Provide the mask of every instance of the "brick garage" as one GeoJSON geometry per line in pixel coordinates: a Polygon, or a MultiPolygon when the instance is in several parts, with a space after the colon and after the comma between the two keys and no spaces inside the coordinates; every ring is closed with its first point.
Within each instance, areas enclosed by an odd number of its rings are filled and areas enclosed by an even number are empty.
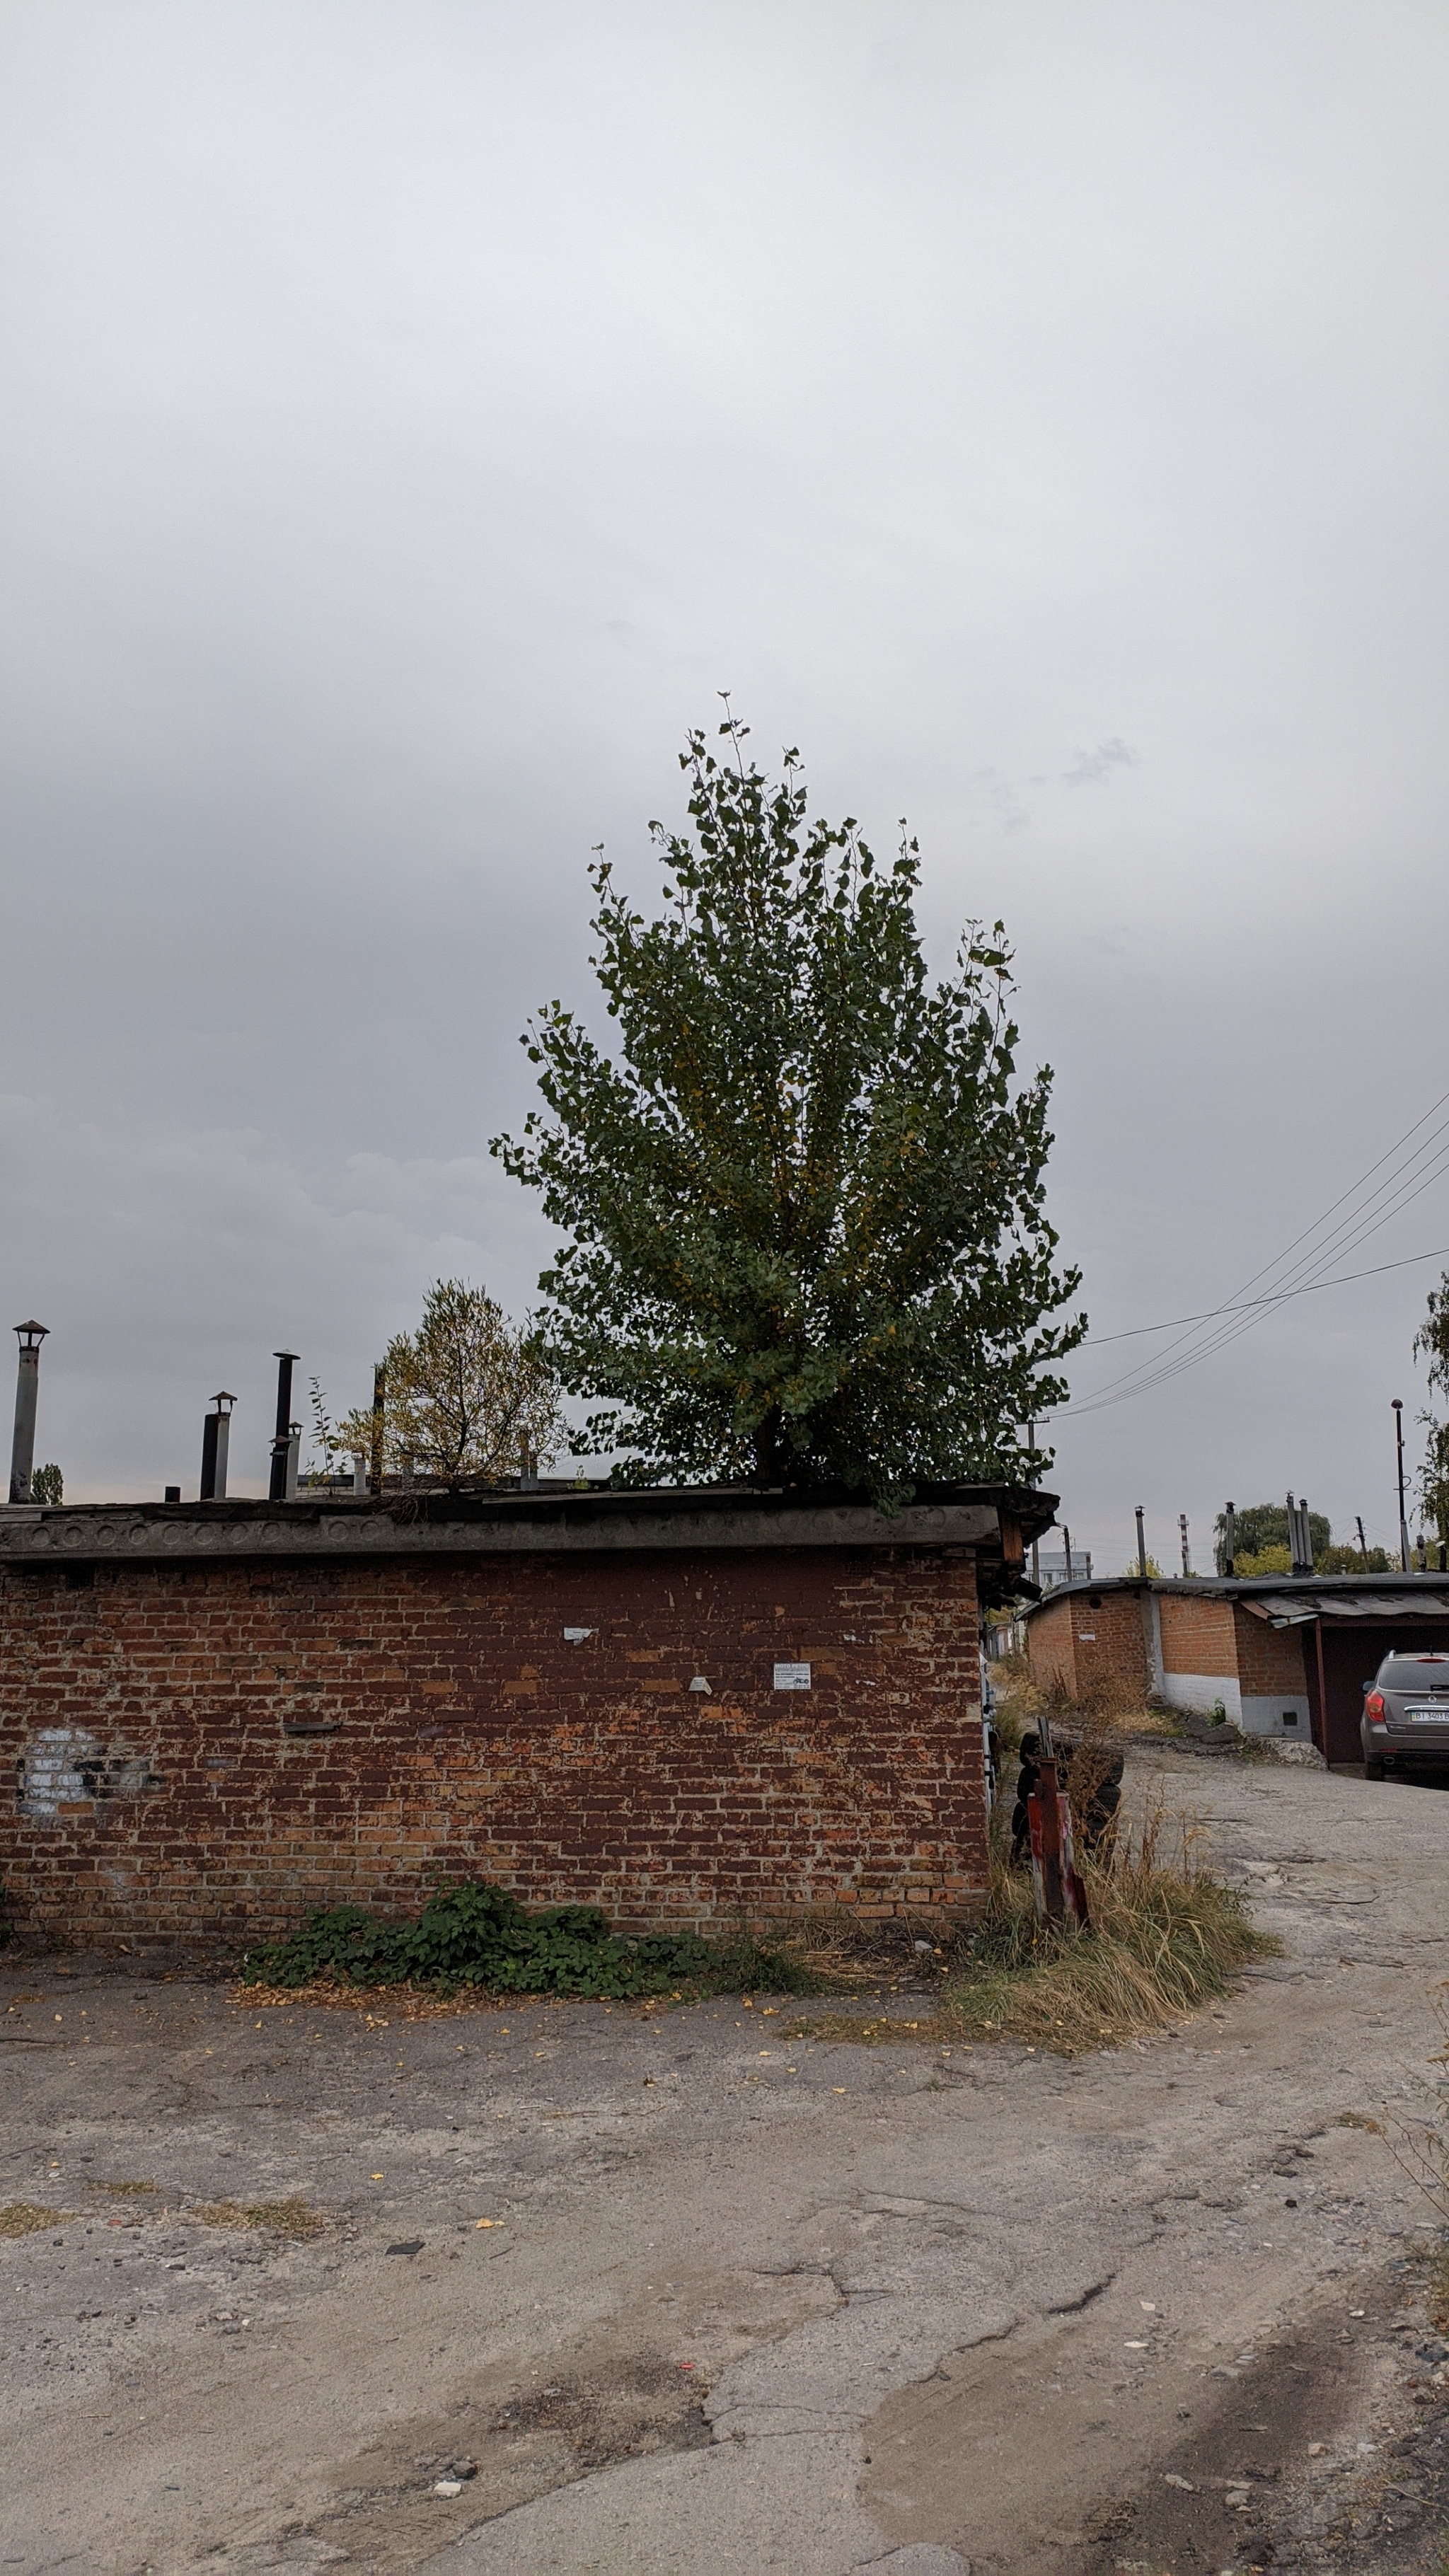
{"type": "Polygon", "coordinates": [[[1059,1688],[1074,1705],[1089,1706],[1099,1703],[1122,1709],[1145,1706],[1152,1689],[1150,1654],[1151,1611],[1132,1586],[1096,1587],[1055,1592],[1031,1616],[1027,1637],[1032,1678],[1044,1689],[1059,1688]]]}
{"type": "Polygon", "coordinates": [[[1127,1710],[1151,1701],[1209,1716],[1217,1708],[1247,1734],[1318,1746],[1332,1764],[1360,1761],[1359,1726],[1364,1685],[1395,1641],[1430,1651],[1449,1650],[1449,1592],[1426,1575],[1393,1574],[1362,1579],[1348,1576],[1164,1579],[1119,1578],[1058,1588],[1029,1613],[1027,1636],[1032,1678],[1078,1704],[1127,1710]]]}
{"type": "Polygon", "coordinates": [[[756,1925],[846,1905],[858,1918],[940,1920],[970,1914],[985,1886],[985,1831],[977,1653],[978,1568],[996,1586],[1049,1506],[975,1487],[885,1520],[867,1510],[725,1496],[576,1496],[414,1504],[408,1514],[360,1506],[235,1504],[14,1513],[0,1521],[0,1727],[15,1784],[2,1861],[15,1919],[31,1935],[244,1941],[287,1928],[307,1907],[351,1901],[414,1910],[437,1873],[491,1877],[530,1903],[595,1902],[628,1927],[756,1925]]]}

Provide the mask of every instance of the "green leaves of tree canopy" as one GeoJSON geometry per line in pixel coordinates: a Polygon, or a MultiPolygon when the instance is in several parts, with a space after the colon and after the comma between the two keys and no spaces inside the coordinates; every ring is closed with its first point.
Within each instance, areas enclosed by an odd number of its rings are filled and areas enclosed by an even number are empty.
{"type": "Polygon", "coordinates": [[[695,731],[682,755],[692,835],[650,826],[667,874],[663,916],[647,921],[614,886],[610,862],[596,858],[595,969],[621,1040],[617,1061],[604,1056],[572,1011],[550,1004],[524,1038],[546,1106],[491,1148],[570,1237],[543,1278],[547,1352],[566,1388],[607,1403],[588,1426],[599,1449],[630,1448],[629,1482],[751,1477],[771,1486],[841,1485],[883,1498],[907,1495],[916,1480],[1039,1475],[1051,1452],[1027,1453],[1018,1426],[1066,1399],[1052,1366],[1085,1330],[1046,1322],[1080,1283],[1052,1266],[1057,1239],[1042,1210],[1049,1072],[1015,1088],[1009,949],[969,926],[952,977],[930,984],[913,915],[920,860],[913,840],[881,867],[853,821],[812,822],[795,751],[775,784],[744,756],[745,729],[729,717],[719,760],[695,731]]]}
{"type": "MultiPolygon", "coordinates": [[[[1419,1494],[1423,1514],[1436,1530],[1440,1543],[1449,1542],[1449,1424],[1426,1409],[1418,1418],[1426,1434],[1425,1454],[1419,1477],[1419,1494]]],[[[1449,1398],[1449,1273],[1443,1274],[1438,1287],[1428,1292],[1426,1319],[1413,1341],[1414,1356],[1427,1358],[1429,1389],[1449,1398]]]]}

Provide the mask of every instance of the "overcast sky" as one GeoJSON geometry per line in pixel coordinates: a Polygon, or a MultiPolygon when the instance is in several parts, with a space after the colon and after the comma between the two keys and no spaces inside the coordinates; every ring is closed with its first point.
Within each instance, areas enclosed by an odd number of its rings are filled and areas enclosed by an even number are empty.
{"type": "MultiPolygon", "coordinates": [[[[964,915],[1004,916],[1017,948],[1026,1062],[1056,1069],[1052,1209],[1101,1335],[1220,1304],[1309,1225],[1449,1086],[1445,993],[1446,229],[1449,11],[1395,0],[1068,0],[658,0],[178,0],[0,5],[5,874],[0,1049],[4,1317],[47,1322],[39,1446],[78,1499],[195,1489],[205,1399],[235,1389],[234,1490],[261,1487],[275,1345],[289,1342],[343,1410],[437,1273],[481,1279],[521,1312],[552,1238],[485,1148],[528,1104],[523,1018],[553,994],[589,1008],[586,857],[604,840],[626,884],[650,896],[649,816],[679,813],[678,744],[728,686],[762,756],[798,742],[818,801],[889,844],[907,812],[925,851],[924,929],[943,966],[964,915]]],[[[1064,1517],[1110,1571],[1128,1561],[1136,1501],[1165,1560],[1185,1509],[1202,1563],[1215,1510],[1300,1489],[1335,1521],[1394,1536],[1390,1397],[1424,1400],[1408,1347],[1437,1263],[1304,1298],[1178,1379],[1056,1428],[1064,1517]]],[[[1436,1181],[1343,1266],[1449,1245],[1449,1182],[1436,1181]]],[[[1084,1350],[1073,1383],[1084,1399],[1157,1344],[1084,1350]]]]}

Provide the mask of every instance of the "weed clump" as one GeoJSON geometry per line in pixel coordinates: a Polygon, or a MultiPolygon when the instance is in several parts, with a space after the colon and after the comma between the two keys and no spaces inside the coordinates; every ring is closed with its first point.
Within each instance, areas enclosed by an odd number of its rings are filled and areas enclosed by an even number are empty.
{"type": "Polygon", "coordinates": [[[310,2239],[321,2233],[326,2225],[326,2218],[297,2195],[284,2200],[247,2205],[230,2202],[195,2204],[186,2213],[189,2218],[207,2226],[238,2229],[262,2229],[298,2241],[310,2239]]]}
{"type": "Polygon", "coordinates": [[[68,2214],[52,2207],[19,2202],[13,2202],[0,2208],[0,2237],[16,2238],[61,2224],[68,2214]]]}
{"type": "Polygon", "coordinates": [[[1242,1896],[1198,1867],[1191,1826],[1178,1824],[1176,1849],[1170,1848],[1168,1819],[1150,1811],[1134,1832],[1108,1836],[1097,1857],[1079,1859],[1088,1898],[1090,1930],[1038,1922],[1030,1874],[1009,1867],[998,1836],[994,1841],[988,1902],[983,1919],[962,1941],[941,2000],[938,2020],[970,2038],[1010,2038],[1072,2055],[1107,2046],[1162,2026],[1230,1991],[1235,1975],[1252,1959],[1276,1953],[1280,1944],[1254,1929],[1242,1896]]]}
{"type": "Polygon", "coordinates": [[[758,1986],[780,1993],[818,1992],[820,1983],[806,1962],[786,1949],[768,1949],[748,1938],[716,1943],[692,1934],[620,1935],[598,1907],[567,1906],[530,1913],[507,1891],[482,1881],[439,1889],[413,1923],[388,1922],[357,1905],[314,1912],[290,1938],[252,1950],[243,1962],[242,1982],[295,1990],[328,1979],[353,1986],[430,1985],[447,1992],[476,1987],[499,1993],[546,1994],[627,1999],[690,1990],[695,1993],[758,1986]]]}

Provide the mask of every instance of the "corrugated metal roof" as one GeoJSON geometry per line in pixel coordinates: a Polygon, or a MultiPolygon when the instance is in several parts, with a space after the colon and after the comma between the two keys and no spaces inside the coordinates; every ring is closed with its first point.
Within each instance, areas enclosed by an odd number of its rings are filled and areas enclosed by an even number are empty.
{"type": "Polygon", "coordinates": [[[1413,1591],[1386,1593],[1294,1593],[1263,1595],[1244,1600],[1242,1605],[1278,1626],[1306,1623],[1319,1616],[1326,1620],[1389,1619],[1406,1622],[1429,1618],[1449,1621],[1449,1594],[1413,1591]]]}

